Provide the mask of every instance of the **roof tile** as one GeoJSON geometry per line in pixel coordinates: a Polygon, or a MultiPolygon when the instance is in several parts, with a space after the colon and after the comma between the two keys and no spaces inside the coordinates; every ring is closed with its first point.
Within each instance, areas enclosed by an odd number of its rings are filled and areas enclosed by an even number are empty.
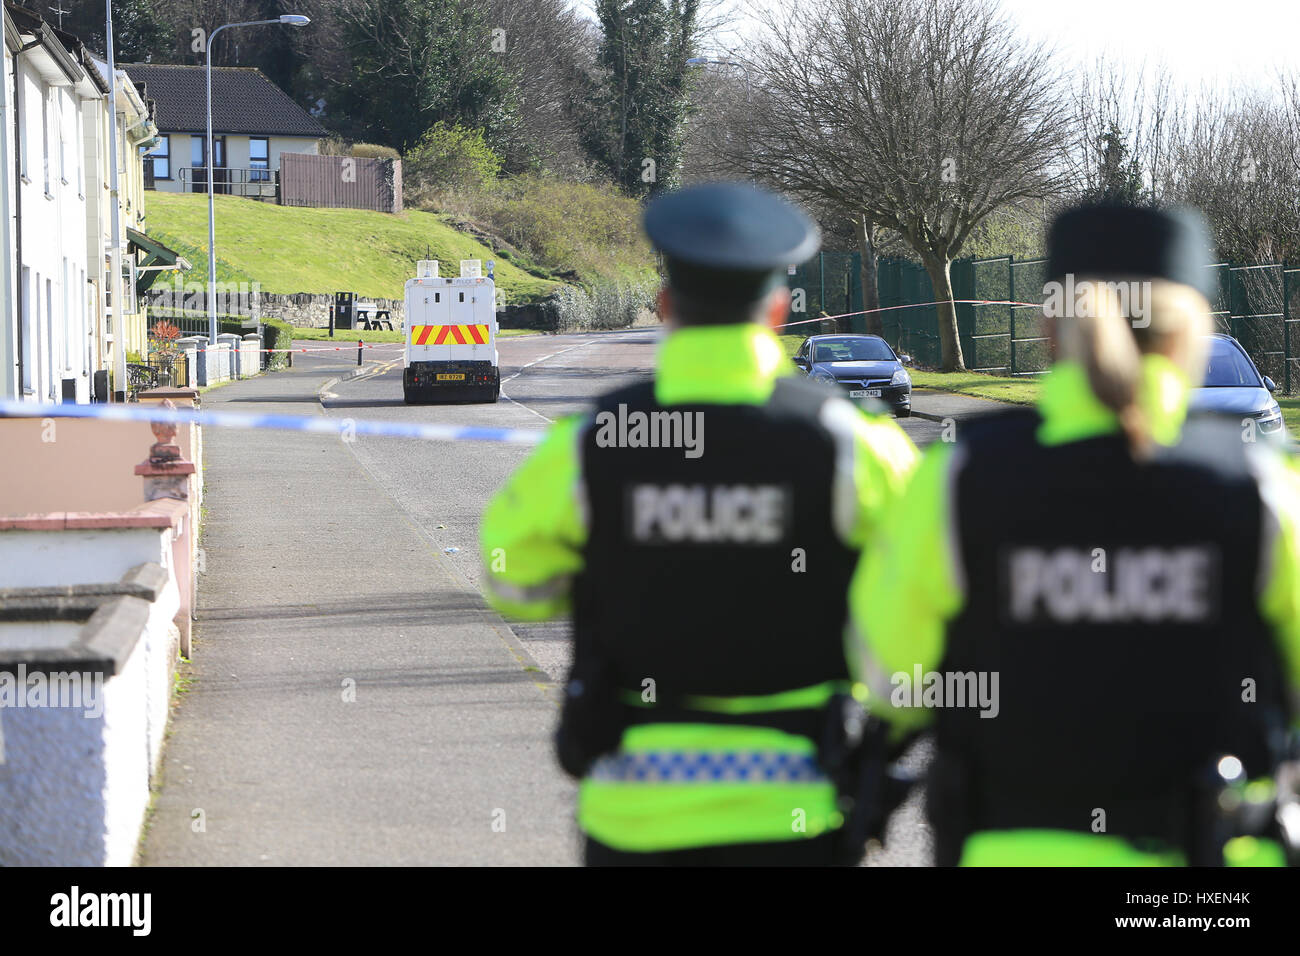
{"type": "MultiPolygon", "coordinates": [[[[212,73],[213,133],[322,137],[329,134],[322,125],[256,68],[238,67],[214,67],[212,73]]],[[[206,88],[204,67],[192,65],[136,64],[118,64],[136,84],[145,84],[145,96],[156,103],[156,123],[160,132],[206,133],[206,88]]]]}

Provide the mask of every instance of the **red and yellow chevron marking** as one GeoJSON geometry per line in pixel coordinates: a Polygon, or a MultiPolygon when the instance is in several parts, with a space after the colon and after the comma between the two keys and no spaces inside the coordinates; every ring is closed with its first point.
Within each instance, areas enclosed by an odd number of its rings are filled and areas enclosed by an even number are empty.
{"type": "Polygon", "coordinates": [[[489,327],[486,323],[472,325],[432,325],[412,326],[411,342],[415,345],[474,344],[487,344],[489,336],[489,327]]]}

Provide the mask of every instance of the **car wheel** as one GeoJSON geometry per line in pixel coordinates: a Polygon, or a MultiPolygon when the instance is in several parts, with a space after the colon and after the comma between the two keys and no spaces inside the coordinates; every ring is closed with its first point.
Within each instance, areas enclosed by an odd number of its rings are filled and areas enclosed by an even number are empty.
{"type": "Polygon", "coordinates": [[[911,416],[911,412],[910,407],[896,407],[894,410],[894,414],[896,418],[906,418],[911,416]]]}

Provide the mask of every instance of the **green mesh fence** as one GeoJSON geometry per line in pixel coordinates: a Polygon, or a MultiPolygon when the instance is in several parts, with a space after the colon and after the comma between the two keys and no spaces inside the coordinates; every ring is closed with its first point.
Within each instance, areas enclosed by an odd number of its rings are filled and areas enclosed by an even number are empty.
{"type": "MultiPolygon", "coordinates": [[[[1035,375],[1051,364],[1041,310],[1046,279],[1046,259],[1017,260],[1011,256],[953,261],[951,274],[959,337],[967,369],[1007,375],[1035,375]]],[[[1220,264],[1213,266],[1218,291],[1212,303],[1217,328],[1238,338],[1263,374],[1270,377],[1289,395],[1300,387],[1300,269],[1280,263],[1220,264]]],[[[878,259],[879,331],[898,351],[911,355],[918,367],[937,368],[941,363],[937,310],[930,278],[919,262],[889,257],[878,259]]],[[[792,271],[788,279],[794,301],[790,322],[862,311],[860,253],[826,250],[792,271]]],[[[842,331],[868,332],[868,319],[860,313],[838,320],[842,331]]],[[[790,327],[790,334],[808,334],[816,325],[790,327]]]]}

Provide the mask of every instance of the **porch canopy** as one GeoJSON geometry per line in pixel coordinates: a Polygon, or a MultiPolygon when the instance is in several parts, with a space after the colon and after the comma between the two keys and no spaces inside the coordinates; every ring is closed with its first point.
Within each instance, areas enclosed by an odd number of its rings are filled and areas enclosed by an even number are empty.
{"type": "Polygon", "coordinates": [[[150,288],[160,273],[166,271],[187,271],[193,266],[186,259],[160,242],[128,226],[127,233],[130,244],[134,249],[145,253],[146,257],[143,263],[139,266],[136,284],[136,294],[141,295],[150,288]]]}

